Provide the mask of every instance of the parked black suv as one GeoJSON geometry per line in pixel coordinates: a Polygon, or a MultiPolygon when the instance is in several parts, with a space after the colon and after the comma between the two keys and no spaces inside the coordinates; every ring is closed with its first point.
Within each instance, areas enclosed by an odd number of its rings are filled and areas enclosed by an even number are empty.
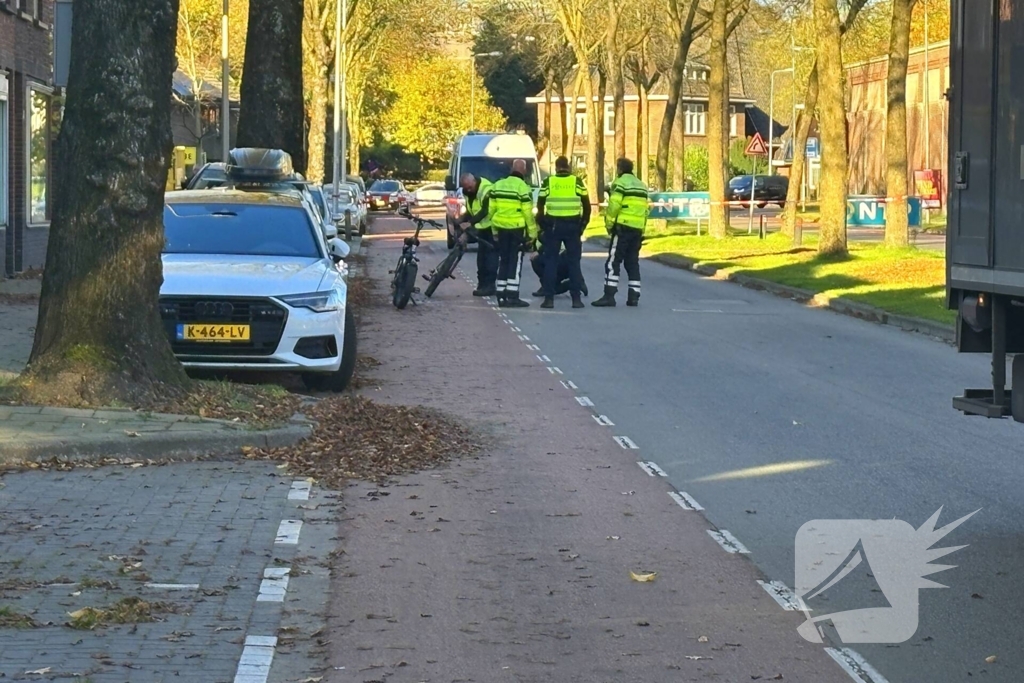
{"type": "MultiPolygon", "coordinates": [[[[775,203],[784,208],[788,190],[788,177],[776,175],[758,175],[754,177],[754,202],[759,208],[763,208],[769,203],[775,203]]],[[[748,175],[733,177],[729,183],[727,194],[730,201],[742,202],[744,206],[749,206],[751,195],[751,186],[752,176],[748,175]]]]}

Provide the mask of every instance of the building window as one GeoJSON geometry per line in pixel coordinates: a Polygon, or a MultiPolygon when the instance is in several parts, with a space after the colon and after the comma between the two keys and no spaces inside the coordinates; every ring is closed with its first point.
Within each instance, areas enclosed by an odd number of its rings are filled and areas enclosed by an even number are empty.
{"type": "Polygon", "coordinates": [[[702,104],[685,104],[685,134],[693,136],[705,136],[706,107],[702,104]]]}
{"type": "Polygon", "coordinates": [[[37,86],[28,86],[28,138],[26,147],[27,161],[26,167],[28,191],[27,196],[27,205],[28,224],[33,225],[43,225],[50,221],[50,194],[49,163],[52,130],[50,113],[51,95],[48,89],[44,89],[37,86]]]}
{"type": "Polygon", "coordinates": [[[575,135],[582,136],[587,134],[587,113],[585,109],[580,109],[578,108],[575,113],[575,135]]]}
{"type": "Polygon", "coordinates": [[[605,131],[604,130],[606,136],[613,136],[615,133],[614,108],[614,102],[609,102],[605,103],[604,114],[605,121],[604,125],[605,131]]]}
{"type": "Polygon", "coordinates": [[[41,19],[40,6],[40,0],[16,0],[16,5],[18,10],[37,19],[41,19]]]}
{"type": "Polygon", "coordinates": [[[574,154],[573,157],[573,164],[576,169],[585,168],[586,164],[586,158],[585,154],[574,154]]]}
{"type": "Polygon", "coordinates": [[[937,69],[930,69],[928,73],[928,84],[929,90],[928,94],[929,102],[935,102],[941,100],[943,93],[941,85],[941,72],[937,69]]]}

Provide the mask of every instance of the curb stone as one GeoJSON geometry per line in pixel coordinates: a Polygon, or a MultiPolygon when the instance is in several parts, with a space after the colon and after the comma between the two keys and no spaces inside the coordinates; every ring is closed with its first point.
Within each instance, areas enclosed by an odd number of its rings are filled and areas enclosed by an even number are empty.
{"type": "MultiPolygon", "coordinates": [[[[676,254],[658,254],[648,258],[650,260],[671,267],[687,270],[714,279],[733,282],[747,288],[761,290],[815,307],[828,309],[844,315],[899,328],[905,331],[922,334],[950,344],[955,343],[955,332],[953,327],[924,319],[890,313],[879,308],[840,297],[834,297],[737,273],[728,273],[711,266],[699,264],[695,260],[676,254]]],[[[606,238],[596,237],[588,241],[607,248],[610,243],[606,238]]]]}
{"type": "Polygon", "coordinates": [[[58,460],[68,462],[88,462],[113,458],[139,458],[157,462],[192,457],[241,455],[244,448],[274,449],[294,445],[312,434],[312,423],[298,417],[285,426],[271,430],[247,431],[243,429],[221,432],[143,432],[134,437],[120,434],[86,435],[73,439],[45,438],[13,444],[4,444],[0,449],[0,466],[16,466],[20,464],[58,460]]]}

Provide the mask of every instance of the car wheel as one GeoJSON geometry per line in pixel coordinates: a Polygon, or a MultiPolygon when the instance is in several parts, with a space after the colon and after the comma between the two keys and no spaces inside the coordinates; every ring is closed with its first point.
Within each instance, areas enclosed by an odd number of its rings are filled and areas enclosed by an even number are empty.
{"type": "Polygon", "coordinates": [[[780,209],[784,210],[786,206],[786,200],[782,200],[778,202],[777,203],[780,209]]]}
{"type": "Polygon", "coordinates": [[[357,333],[355,321],[351,307],[346,307],[344,336],[340,369],[327,376],[327,387],[330,391],[338,393],[344,390],[349,384],[354,373],[357,355],[357,333]]]}
{"type": "Polygon", "coordinates": [[[767,202],[758,202],[757,206],[759,209],[763,209],[767,206],[767,202]]]}
{"type": "Polygon", "coordinates": [[[327,375],[311,373],[303,373],[301,377],[303,384],[308,391],[323,391],[325,387],[328,377],[327,375]]]}

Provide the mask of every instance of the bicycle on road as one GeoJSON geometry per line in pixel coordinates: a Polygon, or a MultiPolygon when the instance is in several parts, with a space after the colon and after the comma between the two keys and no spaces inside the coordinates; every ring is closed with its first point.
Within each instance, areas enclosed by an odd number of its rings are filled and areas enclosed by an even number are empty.
{"type": "Polygon", "coordinates": [[[391,284],[393,305],[400,310],[404,309],[417,289],[415,285],[418,268],[417,248],[420,244],[419,235],[425,225],[429,225],[440,230],[444,227],[435,221],[414,216],[407,210],[399,214],[416,223],[416,230],[413,236],[405,237],[403,250],[395,269],[391,272],[394,276],[391,284]]]}
{"type": "Polygon", "coordinates": [[[465,236],[470,233],[477,237],[478,248],[488,247],[494,248],[493,244],[479,236],[474,228],[462,229],[456,226],[457,235],[455,240],[455,244],[446,257],[428,274],[424,274],[423,278],[429,282],[428,286],[424,292],[425,296],[431,297],[441,282],[449,278],[454,279],[454,271],[467,250],[467,241],[465,236]]]}

